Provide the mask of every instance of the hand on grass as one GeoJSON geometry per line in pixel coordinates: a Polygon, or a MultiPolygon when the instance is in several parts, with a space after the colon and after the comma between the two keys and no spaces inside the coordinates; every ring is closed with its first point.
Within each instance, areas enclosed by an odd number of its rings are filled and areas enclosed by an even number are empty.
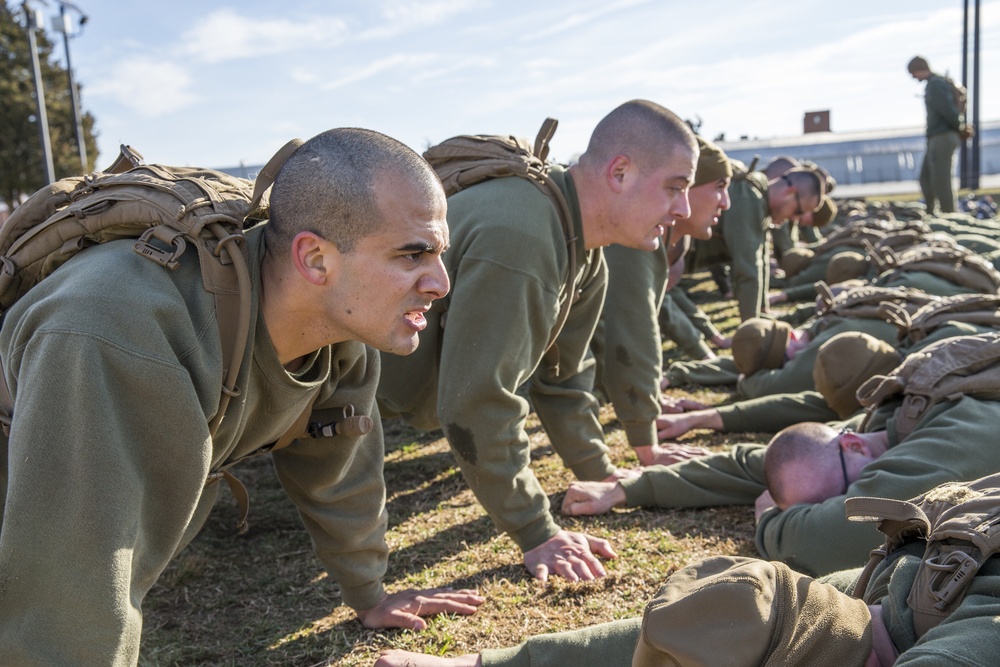
{"type": "Polygon", "coordinates": [[[664,396],[660,399],[661,414],[674,414],[697,410],[707,409],[708,406],[700,402],[685,398],[676,398],[664,396]]]}
{"type": "Polygon", "coordinates": [[[763,513],[772,507],[776,507],[776,503],[769,492],[765,490],[755,501],[755,522],[759,522],[763,513]]]}
{"type": "Polygon", "coordinates": [[[386,595],[373,607],[356,613],[364,626],[370,628],[403,628],[417,631],[425,629],[428,623],[421,616],[431,616],[439,613],[474,614],[485,599],[473,590],[465,589],[436,588],[422,590],[410,589],[386,595]]]}
{"type": "Polygon", "coordinates": [[[536,579],[545,582],[550,574],[562,576],[571,581],[588,581],[605,576],[607,572],[594,554],[608,558],[617,558],[617,554],[608,541],[581,533],[560,530],[556,535],[540,545],[524,553],[524,563],[529,571],[536,579]]]}
{"type": "Polygon", "coordinates": [[[451,658],[428,655],[399,650],[390,650],[383,653],[373,667],[482,667],[480,654],[468,654],[451,658]]]}
{"type": "Polygon", "coordinates": [[[713,335],[709,340],[714,346],[724,349],[730,349],[732,345],[732,338],[719,335],[713,335]]]}
{"type": "Polygon", "coordinates": [[[699,458],[709,455],[710,451],[702,447],[684,445],[673,443],[654,445],[647,447],[640,447],[634,448],[642,466],[661,465],[669,465],[690,459],[699,458]]]}
{"type": "Polygon", "coordinates": [[[626,500],[624,489],[616,482],[605,482],[577,481],[570,484],[564,497],[562,505],[562,514],[575,516],[603,514],[618,506],[624,505],[626,500]]]}

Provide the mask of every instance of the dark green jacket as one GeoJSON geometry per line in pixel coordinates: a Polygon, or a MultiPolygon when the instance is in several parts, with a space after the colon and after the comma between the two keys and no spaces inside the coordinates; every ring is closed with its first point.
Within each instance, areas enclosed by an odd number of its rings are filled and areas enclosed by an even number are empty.
{"type": "Polygon", "coordinates": [[[944,76],[932,73],[926,82],[925,95],[925,102],[927,118],[927,128],[926,133],[928,137],[949,132],[958,132],[962,121],[952,90],[951,86],[944,76]]]}

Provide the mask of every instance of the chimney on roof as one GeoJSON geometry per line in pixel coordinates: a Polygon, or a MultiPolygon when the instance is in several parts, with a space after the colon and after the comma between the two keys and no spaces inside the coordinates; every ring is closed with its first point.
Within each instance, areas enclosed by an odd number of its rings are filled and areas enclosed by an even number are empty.
{"type": "Polygon", "coordinates": [[[804,114],[803,129],[805,134],[820,132],[831,132],[830,121],[830,110],[823,110],[821,111],[809,111],[804,114]]]}

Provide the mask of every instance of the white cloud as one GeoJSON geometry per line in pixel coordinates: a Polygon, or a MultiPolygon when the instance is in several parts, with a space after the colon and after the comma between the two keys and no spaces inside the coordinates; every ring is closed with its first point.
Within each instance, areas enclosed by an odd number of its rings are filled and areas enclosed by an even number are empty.
{"type": "Polygon", "coordinates": [[[209,63],[316,48],[330,47],[342,43],[348,32],[348,25],[343,19],[332,16],[308,16],[298,20],[280,19],[263,19],[238,15],[234,10],[226,8],[214,12],[201,19],[197,25],[182,36],[180,49],[184,54],[209,63]]]}
{"type": "Polygon", "coordinates": [[[151,58],[135,58],[115,64],[109,76],[100,79],[87,88],[88,95],[96,97],[106,97],[131,110],[142,117],[150,118],[172,113],[194,104],[199,98],[189,90],[192,80],[191,74],[180,65],[151,58]]]}
{"type": "Polygon", "coordinates": [[[456,16],[489,7],[493,3],[489,0],[393,0],[381,8],[380,14],[385,23],[366,29],[358,35],[358,39],[386,39],[422,28],[443,24],[456,16]]]}
{"type": "Polygon", "coordinates": [[[556,34],[581,27],[598,19],[622,10],[629,9],[638,5],[644,4],[650,0],[621,0],[608,6],[601,6],[593,11],[582,13],[572,13],[560,22],[524,36],[523,41],[533,41],[549,37],[556,34]]]}
{"type": "Polygon", "coordinates": [[[320,87],[324,90],[333,90],[371,78],[392,69],[412,69],[434,60],[433,56],[426,55],[396,54],[378,60],[339,78],[332,80],[320,87]]]}

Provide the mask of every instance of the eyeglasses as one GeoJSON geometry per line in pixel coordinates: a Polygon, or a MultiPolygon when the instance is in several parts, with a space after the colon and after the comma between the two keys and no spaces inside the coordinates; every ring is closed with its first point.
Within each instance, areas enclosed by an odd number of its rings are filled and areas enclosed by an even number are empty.
{"type": "Polygon", "coordinates": [[[802,205],[798,190],[787,175],[782,175],[781,178],[784,183],[789,187],[793,189],[796,203],[796,209],[795,216],[803,216],[805,212],[802,205]]]}
{"type": "Polygon", "coordinates": [[[845,458],[844,449],[841,445],[840,441],[842,436],[853,431],[850,429],[845,428],[840,431],[836,440],[835,445],[838,451],[844,486],[844,489],[842,495],[846,495],[849,487],[849,483],[845,458]]]}

